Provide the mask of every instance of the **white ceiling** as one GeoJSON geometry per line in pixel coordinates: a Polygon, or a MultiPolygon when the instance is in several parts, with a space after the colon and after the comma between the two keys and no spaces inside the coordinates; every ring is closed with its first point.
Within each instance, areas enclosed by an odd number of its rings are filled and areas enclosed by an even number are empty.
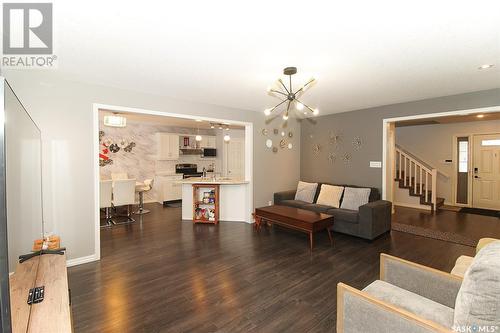
{"type": "Polygon", "coordinates": [[[67,79],[117,87],[193,101],[259,111],[274,105],[278,100],[266,94],[266,88],[281,75],[282,69],[287,66],[296,66],[300,72],[294,77],[296,86],[314,74],[319,80],[303,97],[304,102],[320,109],[321,114],[340,112],[375,106],[500,87],[500,1],[443,0],[439,1],[236,1],[232,0],[194,1],[82,1],[56,0],[54,6],[56,52],[59,63],[55,74],[67,79]],[[494,62],[495,68],[480,71],[477,66],[494,62]]]}

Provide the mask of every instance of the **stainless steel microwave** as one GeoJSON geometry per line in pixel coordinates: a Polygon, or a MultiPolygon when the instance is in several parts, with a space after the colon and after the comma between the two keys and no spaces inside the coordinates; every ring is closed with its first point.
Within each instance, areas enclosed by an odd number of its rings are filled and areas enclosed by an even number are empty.
{"type": "Polygon", "coordinates": [[[202,157],[206,158],[207,157],[216,157],[216,151],[218,151],[214,148],[203,148],[202,157]]]}

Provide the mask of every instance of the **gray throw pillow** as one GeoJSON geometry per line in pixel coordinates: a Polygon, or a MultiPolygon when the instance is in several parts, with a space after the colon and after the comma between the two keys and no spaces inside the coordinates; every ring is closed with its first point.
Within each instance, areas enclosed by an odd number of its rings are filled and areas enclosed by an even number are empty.
{"type": "Polygon", "coordinates": [[[485,327],[500,327],[500,241],[495,241],[482,248],[473,260],[471,265],[466,272],[461,286],[456,299],[454,317],[454,329],[460,332],[469,332],[470,328],[474,332],[487,332],[485,327]]]}
{"type": "Polygon", "coordinates": [[[295,200],[300,200],[309,203],[313,203],[315,195],[318,185],[317,183],[310,183],[299,181],[297,188],[297,191],[295,196],[295,200]]]}
{"type": "Polygon", "coordinates": [[[368,203],[369,201],[369,197],[371,190],[370,188],[359,188],[345,187],[344,192],[344,196],[342,200],[342,203],[340,208],[344,209],[355,210],[359,210],[359,207],[368,203]]]}

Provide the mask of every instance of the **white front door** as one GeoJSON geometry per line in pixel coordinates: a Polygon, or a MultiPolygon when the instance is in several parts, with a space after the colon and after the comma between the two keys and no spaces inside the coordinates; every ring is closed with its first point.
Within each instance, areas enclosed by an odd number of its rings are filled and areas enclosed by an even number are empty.
{"type": "Polygon", "coordinates": [[[226,167],[226,172],[227,176],[236,179],[244,179],[245,175],[245,169],[244,171],[245,163],[245,143],[243,138],[235,138],[224,144],[225,145],[224,150],[225,154],[224,158],[226,167]]]}
{"type": "Polygon", "coordinates": [[[477,208],[494,209],[500,210],[500,134],[491,134],[487,135],[474,135],[473,168],[473,207],[477,208]]]}

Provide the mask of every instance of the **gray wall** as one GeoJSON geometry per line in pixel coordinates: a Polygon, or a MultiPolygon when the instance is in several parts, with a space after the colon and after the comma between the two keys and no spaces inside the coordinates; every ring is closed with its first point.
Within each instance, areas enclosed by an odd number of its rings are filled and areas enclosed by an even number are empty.
{"type": "Polygon", "coordinates": [[[31,71],[19,71],[11,70],[3,73],[13,88],[42,130],[43,148],[43,168],[44,212],[48,230],[60,235],[64,246],[68,247],[68,258],[73,259],[94,255],[94,185],[92,103],[99,103],[185,114],[205,116],[223,119],[245,121],[254,123],[254,206],[267,205],[274,192],[294,187],[299,179],[300,169],[300,125],[292,120],[288,126],[296,133],[293,139],[294,149],[290,150],[286,149],[274,154],[264,147],[266,138],[260,133],[263,127],[271,128],[281,126],[281,120],[266,126],[263,113],[211,105],[186,102],[163,97],[144,94],[107,87],[67,81],[62,80],[49,70],[31,71]]]}
{"type": "Polygon", "coordinates": [[[444,164],[443,160],[448,159],[452,159],[455,146],[453,142],[453,136],[465,136],[475,134],[500,133],[500,120],[495,121],[481,121],[447,124],[439,124],[401,127],[396,129],[396,143],[439,170],[450,176],[449,178],[438,173],[437,193],[438,197],[443,197],[448,204],[453,202],[452,189],[453,174],[456,173],[452,164],[444,164]]]}
{"type": "Polygon", "coordinates": [[[320,181],[378,187],[382,188],[382,169],[369,168],[369,161],[382,161],[383,119],[408,115],[413,115],[494,106],[500,105],[500,89],[494,89],[485,91],[456,95],[398,104],[377,107],[319,117],[313,122],[306,120],[302,121],[301,130],[301,179],[307,181],[320,181]],[[329,142],[329,134],[332,130],[335,133],[342,133],[343,141],[337,148],[329,142]],[[359,136],[363,142],[361,148],[358,152],[353,149],[352,141],[355,136],[359,136]],[[352,157],[351,161],[347,164],[342,161],[341,155],[346,152],[350,153],[352,157]],[[328,153],[336,153],[338,156],[335,162],[331,163],[328,158],[328,153]],[[312,147],[319,143],[322,149],[318,154],[314,152],[312,147]]]}

